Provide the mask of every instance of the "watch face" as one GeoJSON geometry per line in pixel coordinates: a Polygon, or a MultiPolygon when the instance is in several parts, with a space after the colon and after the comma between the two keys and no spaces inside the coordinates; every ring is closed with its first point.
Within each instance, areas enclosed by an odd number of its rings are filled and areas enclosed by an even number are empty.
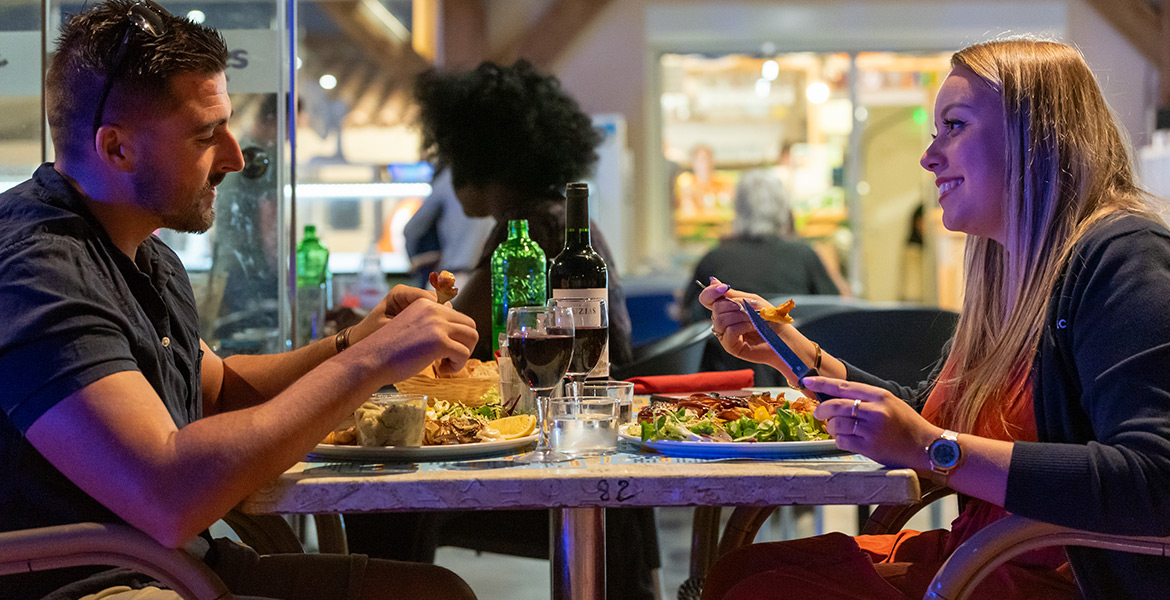
{"type": "Polygon", "coordinates": [[[930,458],[935,467],[945,469],[953,468],[958,462],[960,455],[960,450],[957,442],[945,439],[940,439],[931,444],[930,458]]]}

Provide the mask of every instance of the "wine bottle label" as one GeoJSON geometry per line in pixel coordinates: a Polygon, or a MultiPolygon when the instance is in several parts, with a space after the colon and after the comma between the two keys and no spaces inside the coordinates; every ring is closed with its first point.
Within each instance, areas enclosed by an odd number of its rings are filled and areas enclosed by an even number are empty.
{"type": "MultiPolygon", "coordinates": [[[[580,315],[583,310],[586,318],[575,319],[581,326],[590,327],[600,327],[603,321],[599,312],[602,308],[598,302],[590,303],[589,300],[607,300],[608,292],[606,288],[557,288],[552,290],[552,298],[556,300],[564,300],[581,301],[571,303],[575,315],[580,315]]],[[[586,377],[591,380],[598,379],[608,380],[609,375],[609,342],[608,337],[602,350],[601,356],[596,365],[586,377]]]]}

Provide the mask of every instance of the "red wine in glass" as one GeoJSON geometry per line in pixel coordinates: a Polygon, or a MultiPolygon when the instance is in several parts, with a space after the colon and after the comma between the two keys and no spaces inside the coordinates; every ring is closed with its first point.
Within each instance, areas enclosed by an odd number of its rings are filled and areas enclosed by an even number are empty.
{"type": "Polygon", "coordinates": [[[577,326],[575,332],[572,360],[567,372],[585,374],[591,372],[600,360],[608,338],[608,327],[587,327],[577,326]]]}
{"type": "Polygon", "coordinates": [[[574,353],[574,336],[569,333],[560,333],[551,328],[547,333],[539,334],[532,333],[513,335],[508,338],[508,352],[517,371],[534,390],[553,388],[561,381],[570,365],[570,360],[574,353]]]}

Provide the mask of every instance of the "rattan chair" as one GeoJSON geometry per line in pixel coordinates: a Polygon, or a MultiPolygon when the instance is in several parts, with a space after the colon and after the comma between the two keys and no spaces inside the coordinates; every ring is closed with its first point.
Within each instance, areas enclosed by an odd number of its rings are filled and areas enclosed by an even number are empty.
{"type": "Polygon", "coordinates": [[[22,530],[0,533],[0,575],[5,575],[87,565],[106,565],[130,568],[153,577],[188,600],[226,600],[233,597],[224,584],[202,561],[182,550],[164,547],[148,535],[128,525],[103,523],[79,523],[74,524],[22,530]]]}
{"type": "Polygon", "coordinates": [[[1021,553],[1047,546],[1083,546],[1142,554],[1166,556],[1170,553],[1170,537],[1123,536],[1085,531],[1036,521],[1016,515],[1008,515],[983,529],[960,545],[944,564],[933,579],[925,596],[925,600],[964,600],[970,597],[981,580],[1000,565],[1021,553]]]}

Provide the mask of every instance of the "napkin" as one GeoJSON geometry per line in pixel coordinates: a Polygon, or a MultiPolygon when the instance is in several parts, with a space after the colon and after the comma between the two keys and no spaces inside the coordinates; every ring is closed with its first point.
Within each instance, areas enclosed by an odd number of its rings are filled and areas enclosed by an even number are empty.
{"type": "Polygon", "coordinates": [[[646,376],[629,378],[627,381],[634,383],[634,394],[641,395],[660,393],[682,393],[712,391],[736,390],[752,386],[754,382],[754,376],[751,368],[742,370],[709,372],[681,375],[646,376]]]}

